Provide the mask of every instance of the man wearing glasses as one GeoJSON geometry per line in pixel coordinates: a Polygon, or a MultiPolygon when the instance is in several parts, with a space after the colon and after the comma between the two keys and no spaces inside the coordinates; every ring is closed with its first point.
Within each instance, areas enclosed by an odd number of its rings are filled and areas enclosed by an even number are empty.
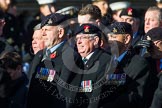
{"type": "MultiPolygon", "coordinates": [[[[100,45],[102,32],[98,27],[92,24],[87,23],[83,24],[82,24],[76,32],[76,43],[78,52],[81,56],[84,64],[84,69],[82,74],[80,74],[81,78],[82,78],[80,82],[80,88],[81,86],[80,92],[78,92],[76,97],[80,104],[78,106],[76,105],[72,106],[81,108],[86,107],[84,108],[93,107],[93,108],[97,107],[97,101],[91,100],[93,96],[95,97],[99,96],[98,92],[99,94],[100,88],[96,89],[96,86],[92,86],[95,85],[97,82],[98,84],[103,77],[104,79],[104,75],[106,72],[106,66],[109,65],[110,59],[110,55],[100,48],[100,45]]],[[[78,75],[79,77],[79,74],[78,75]]]]}

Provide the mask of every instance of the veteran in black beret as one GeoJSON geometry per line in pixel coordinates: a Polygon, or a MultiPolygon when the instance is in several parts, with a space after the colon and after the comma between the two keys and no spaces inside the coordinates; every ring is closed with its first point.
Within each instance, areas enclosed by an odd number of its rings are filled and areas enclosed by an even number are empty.
{"type": "Polygon", "coordinates": [[[92,99],[94,95],[94,97],[96,97],[100,95],[100,88],[96,89],[96,86],[92,86],[98,83],[98,81],[102,80],[103,77],[104,79],[104,74],[106,73],[106,69],[107,67],[110,63],[111,56],[106,52],[100,48],[100,43],[101,39],[102,31],[98,26],[92,24],[86,23],[80,26],[76,32],[75,31],[76,36],[75,41],[76,39],[76,44],[78,52],[81,56],[82,57],[82,61],[84,64],[82,72],[82,74],[79,74],[75,77],[81,77],[80,84],[79,83],[81,90],[77,93],[76,98],[78,101],[78,103],[73,104],[73,108],[77,107],[78,108],[98,108],[98,100],[96,101],[92,99]]]}
{"type": "Polygon", "coordinates": [[[109,27],[110,31],[110,33],[108,33],[109,42],[111,50],[113,51],[111,57],[112,55],[113,61],[111,65],[116,66],[114,70],[108,71],[107,69],[106,78],[106,83],[100,87],[97,91],[98,91],[101,97],[97,102],[98,103],[93,105],[104,108],[110,107],[108,108],[143,108],[143,98],[144,92],[143,92],[147,81],[149,72],[151,71],[151,68],[149,67],[149,63],[146,59],[139,56],[134,53],[131,47],[132,33],[131,25],[125,22],[115,22],[109,27]]]}
{"type": "Polygon", "coordinates": [[[45,19],[41,22],[42,36],[43,37],[46,48],[38,52],[35,56],[32,62],[30,72],[33,73],[30,83],[29,91],[28,95],[27,108],[32,108],[36,107],[43,108],[55,108],[53,107],[65,108],[70,104],[69,100],[73,100],[74,95],[75,97],[75,92],[71,91],[66,85],[73,85],[78,86],[78,81],[73,81],[73,77],[78,70],[80,65],[79,65],[81,58],[69,45],[66,34],[67,30],[66,26],[64,22],[66,17],[65,16],[58,13],[54,13],[45,17],[45,19]]]}
{"type": "Polygon", "coordinates": [[[132,39],[132,33],[133,35],[132,27],[129,23],[123,22],[116,22],[114,23],[108,27],[110,30],[109,34],[108,32],[108,37],[111,48],[111,53],[117,57],[119,57],[120,53],[121,55],[124,50],[125,52],[125,43],[127,46],[127,50],[130,46],[131,47],[130,43],[132,39]],[[126,37],[129,37],[126,39],[128,39],[127,41],[123,39],[126,37]],[[114,41],[114,39],[116,40],[117,38],[117,41],[114,41]]]}
{"type": "Polygon", "coordinates": [[[140,25],[141,27],[140,22],[140,14],[139,16],[140,13],[135,9],[131,7],[129,7],[127,8],[122,10],[120,14],[120,16],[123,22],[126,22],[132,25],[133,34],[132,45],[134,45],[140,40],[142,35],[143,35],[143,31],[141,31],[140,25]]]}

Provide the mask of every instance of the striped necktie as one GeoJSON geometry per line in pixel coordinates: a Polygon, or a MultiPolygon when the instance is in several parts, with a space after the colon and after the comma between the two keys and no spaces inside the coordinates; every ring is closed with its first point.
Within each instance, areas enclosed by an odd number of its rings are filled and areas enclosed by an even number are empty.
{"type": "Polygon", "coordinates": [[[89,59],[84,58],[82,60],[84,63],[85,65],[88,60],[89,59]]]}
{"type": "Polygon", "coordinates": [[[43,56],[42,61],[48,58],[50,54],[51,53],[49,49],[47,50],[46,51],[46,52],[43,56]]]}

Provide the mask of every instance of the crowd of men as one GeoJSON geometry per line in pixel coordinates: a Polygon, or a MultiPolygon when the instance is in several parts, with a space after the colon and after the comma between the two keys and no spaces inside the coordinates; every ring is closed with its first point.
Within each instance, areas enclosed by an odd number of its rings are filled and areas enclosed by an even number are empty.
{"type": "Polygon", "coordinates": [[[0,97],[0,108],[53,108],[57,107],[60,108],[162,108],[162,26],[162,12],[160,8],[156,6],[149,7],[146,11],[143,17],[139,16],[138,10],[132,8],[130,2],[118,2],[110,4],[108,0],[92,0],[92,4],[88,4],[79,9],[74,6],[70,6],[57,11],[55,4],[56,0],[36,0],[40,6],[40,12],[24,29],[21,26],[23,22],[16,20],[14,14],[8,10],[15,7],[11,3],[12,0],[2,0],[0,3],[0,26],[0,97]]]}

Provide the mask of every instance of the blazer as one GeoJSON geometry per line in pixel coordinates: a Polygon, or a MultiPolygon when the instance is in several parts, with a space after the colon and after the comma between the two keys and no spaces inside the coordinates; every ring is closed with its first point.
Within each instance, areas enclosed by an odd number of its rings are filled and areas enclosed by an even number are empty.
{"type": "MultiPolygon", "coordinates": [[[[74,80],[77,81],[80,83],[79,85],[81,89],[77,93],[75,99],[75,103],[70,107],[73,108],[87,108],[91,106],[91,104],[95,104],[97,102],[91,102],[91,100],[90,100],[96,92],[95,85],[96,84],[103,78],[106,72],[107,66],[108,66],[111,59],[111,56],[103,50],[99,48],[100,49],[96,49],[93,54],[86,63],[83,67],[82,74],[76,74],[78,75],[74,76],[78,78],[74,80]],[[86,86],[89,87],[86,91],[86,86]]],[[[97,92],[98,94],[98,89],[97,92]]]]}
{"type": "MultiPolygon", "coordinates": [[[[149,77],[152,72],[152,68],[151,70],[149,62],[147,59],[140,57],[142,56],[137,55],[130,50],[131,51],[127,51],[126,55],[124,57],[118,64],[116,68],[116,70],[112,75],[112,72],[108,72],[109,77],[110,75],[115,76],[115,75],[119,77],[124,75],[124,77],[123,78],[119,78],[115,77],[114,80],[118,82],[123,79],[124,83],[110,84],[106,84],[100,88],[101,90],[100,94],[106,93],[105,94],[105,96],[100,97],[98,107],[107,108],[107,107],[112,108],[143,108],[144,105],[146,101],[145,102],[144,96],[146,96],[145,92],[147,91],[146,88],[147,88],[146,86],[149,80],[153,79],[149,77]]],[[[107,80],[112,81],[110,76],[107,80]]],[[[155,84],[156,86],[156,83],[155,84]]]]}
{"type": "MultiPolygon", "coordinates": [[[[67,106],[65,98],[66,99],[65,95],[68,90],[66,90],[66,84],[70,83],[71,82],[69,77],[72,75],[74,70],[78,65],[73,67],[73,65],[75,65],[75,60],[78,61],[75,59],[79,59],[79,55],[78,57],[74,50],[71,54],[72,49],[73,48],[69,47],[68,43],[63,43],[62,45],[53,52],[43,61],[42,60],[43,54],[43,50],[39,51],[34,58],[33,61],[30,71],[33,71],[30,73],[33,73],[30,84],[27,103],[27,108],[32,108],[37,107],[42,108],[46,107],[49,108],[53,108],[57,106],[57,107],[61,108],[65,108],[67,106]],[[72,58],[73,56],[73,62],[74,64],[71,64],[68,57],[70,56],[72,58]],[[67,63],[68,61],[68,65],[67,63]]],[[[72,97],[70,93],[68,96],[71,97],[72,97]]]]}

